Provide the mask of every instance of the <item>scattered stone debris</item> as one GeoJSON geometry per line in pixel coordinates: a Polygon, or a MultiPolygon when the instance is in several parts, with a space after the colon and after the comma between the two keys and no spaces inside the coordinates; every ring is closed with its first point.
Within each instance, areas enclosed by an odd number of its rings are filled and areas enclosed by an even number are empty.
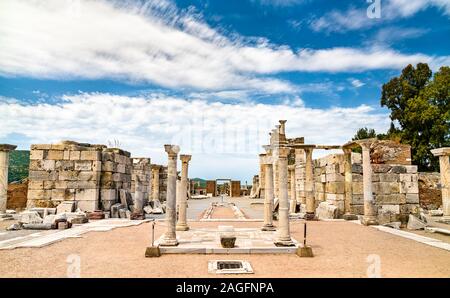
{"type": "Polygon", "coordinates": [[[63,201],[56,207],[57,211],[56,213],[62,213],[71,212],[75,211],[75,202],[73,201],[63,201]]]}
{"type": "Polygon", "coordinates": [[[450,230],[445,229],[441,228],[430,227],[426,227],[425,230],[425,231],[433,233],[439,233],[445,235],[450,236],[450,230]]]}
{"type": "Polygon", "coordinates": [[[421,230],[426,228],[427,227],[427,223],[421,220],[415,216],[411,214],[409,216],[407,227],[407,229],[412,230],[421,230]]]}
{"type": "Polygon", "coordinates": [[[429,212],[428,212],[430,216],[443,216],[443,210],[439,209],[435,210],[429,210],[429,212]]]}
{"type": "Polygon", "coordinates": [[[396,229],[400,229],[401,225],[401,222],[391,222],[383,224],[383,226],[390,227],[396,229]]]}
{"type": "Polygon", "coordinates": [[[321,202],[316,210],[316,215],[318,219],[333,219],[337,218],[337,206],[331,204],[327,202],[321,202]]]}
{"type": "Polygon", "coordinates": [[[23,224],[23,228],[25,229],[34,230],[48,230],[52,229],[52,224],[44,223],[31,223],[29,224],[23,224]]]}
{"type": "Polygon", "coordinates": [[[40,224],[44,221],[43,220],[37,211],[25,211],[21,213],[20,216],[19,222],[23,224],[40,224]]]}
{"type": "Polygon", "coordinates": [[[6,229],[7,231],[11,231],[20,230],[22,229],[22,225],[18,223],[15,223],[13,224],[6,229]]]}
{"type": "Polygon", "coordinates": [[[86,213],[88,214],[88,219],[91,220],[95,220],[104,219],[104,215],[103,211],[99,210],[97,210],[95,211],[86,213]]]}

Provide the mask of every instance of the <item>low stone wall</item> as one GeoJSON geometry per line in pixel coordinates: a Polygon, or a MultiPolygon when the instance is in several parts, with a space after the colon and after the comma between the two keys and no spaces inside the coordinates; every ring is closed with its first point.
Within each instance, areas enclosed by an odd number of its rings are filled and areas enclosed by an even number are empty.
{"type": "Polygon", "coordinates": [[[39,144],[31,146],[30,157],[30,164],[27,208],[36,207],[55,207],[63,201],[75,201],[81,210],[91,212],[100,208],[104,210],[110,210],[111,205],[118,201],[120,192],[129,192],[131,187],[131,175],[132,165],[129,152],[114,148],[108,148],[103,145],[82,144],[70,141],[65,141],[58,144],[39,144]]]}
{"type": "Polygon", "coordinates": [[[427,172],[419,172],[418,183],[419,181],[419,202],[421,207],[425,209],[430,210],[438,209],[442,204],[442,191],[440,185],[440,173],[436,172],[429,173],[427,172]]]}
{"type": "Polygon", "coordinates": [[[131,181],[131,191],[134,201],[134,195],[136,190],[142,192],[144,200],[144,205],[147,205],[148,201],[151,200],[152,191],[151,182],[152,177],[151,162],[150,158],[132,158],[132,162],[133,166],[131,181]],[[138,179],[138,189],[136,186],[136,182],[138,179]]]}
{"type": "MultiPolygon", "coordinates": [[[[405,221],[410,213],[417,213],[419,205],[419,194],[417,166],[401,164],[372,164],[372,190],[378,211],[378,215],[380,223],[393,221],[405,221]]],[[[314,187],[316,208],[322,202],[326,202],[337,207],[337,217],[344,215],[345,186],[344,167],[344,154],[333,154],[322,158],[314,160],[314,187]]],[[[359,215],[364,215],[363,186],[363,178],[361,160],[361,155],[357,153],[352,153],[352,213],[359,215]]]]}

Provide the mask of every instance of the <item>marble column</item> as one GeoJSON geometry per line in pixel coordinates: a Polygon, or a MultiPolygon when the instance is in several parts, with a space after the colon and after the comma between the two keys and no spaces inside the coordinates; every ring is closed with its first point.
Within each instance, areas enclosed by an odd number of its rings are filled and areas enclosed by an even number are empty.
{"type": "Polygon", "coordinates": [[[264,168],[265,185],[264,208],[264,223],[262,229],[264,231],[274,231],[275,229],[273,222],[274,196],[273,187],[274,183],[273,176],[273,161],[271,155],[266,155],[261,161],[264,168]]]}
{"type": "Polygon", "coordinates": [[[289,165],[288,168],[289,172],[290,186],[290,199],[289,204],[290,202],[289,212],[292,213],[296,213],[297,200],[296,199],[296,182],[295,169],[295,165],[289,165]]]}
{"type": "Polygon", "coordinates": [[[287,176],[288,172],[288,162],[287,158],[290,151],[290,149],[285,147],[280,147],[278,150],[279,157],[278,155],[279,187],[279,217],[278,232],[276,240],[274,241],[275,245],[280,246],[293,246],[294,244],[290,236],[289,217],[289,209],[288,186],[287,176]]]}
{"type": "Polygon", "coordinates": [[[285,125],[287,121],[288,120],[279,120],[280,125],[279,128],[279,133],[285,135],[285,125]]]}
{"type": "Polygon", "coordinates": [[[352,167],[351,156],[352,150],[349,148],[343,148],[344,154],[344,182],[345,180],[344,189],[345,194],[344,201],[344,213],[343,218],[346,220],[356,220],[357,216],[351,212],[351,208],[353,196],[352,185],[352,167]]]}
{"type": "Polygon", "coordinates": [[[442,197],[443,209],[443,213],[445,220],[450,220],[450,165],[449,161],[450,153],[450,147],[445,147],[443,148],[435,149],[431,151],[434,155],[439,157],[441,185],[442,197]]]}
{"type": "Polygon", "coordinates": [[[278,164],[279,156],[279,152],[278,148],[274,147],[272,150],[272,158],[273,166],[274,186],[274,198],[278,198],[279,200],[279,169],[278,164]]]}
{"type": "Polygon", "coordinates": [[[314,219],[315,215],[315,210],[314,187],[314,180],[313,174],[314,168],[312,156],[313,148],[305,148],[304,150],[306,155],[305,168],[305,186],[306,208],[306,212],[305,219],[310,220],[314,219]]]}
{"type": "Polygon", "coordinates": [[[181,231],[185,231],[189,230],[189,226],[187,224],[187,210],[188,188],[188,164],[191,159],[191,155],[180,155],[180,159],[182,163],[181,177],[179,197],[179,208],[178,222],[175,230],[181,231]]]}
{"type": "Polygon", "coordinates": [[[173,145],[164,145],[166,151],[168,155],[168,170],[167,187],[166,210],[166,221],[167,229],[161,242],[160,245],[165,246],[175,246],[179,244],[176,238],[176,191],[177,169],[177,157],[180,150],[179,146],[173,145]]]}
{"type": "MultiPolygon", "coordinates": [[[[299,179],[300,183],[300,187],[296,188],[297,192],[296,197],[299,204],[301,204],[306,205],[305,188],[305,173],[304,175],[305,167],[305,153],[303,149],[297,149],[296,147],[295,152],[296,176],[299,173],[302,178],[299,179]]],[[[302,213],[305,210],[301,210],[302,213]]]]}
{"type": "Polygon", "coordinates": [[[259,155],[260,159],[260,163],[259,180],[259,187],[260,193],[259,191],[259,196],[261,199],[265,198],[265,172],[264,168],[265,166],[263,162],[263,160],[266,155],[267,154],[261,154],[259,155]]]}
{"type": "Polygon", "coordinates": [[[143,187],[144,187],[142,182],[139,177],[139,175],[136,175],[135,184],[134,198],[134,202],[133,213],[137,214],[141,214],[143,212],[144,202],[145,198],[144,197],[143,187]]]}
{"type": "Polygon", "coordinates": [[[370,142],[361,142],[357,143],[362,147],[363,177],[363,188],[364,210],[364,214],[362,222],[365,225],[377,225],[377,212],[374,198],[372,188],[372,169],[370,155],[370,142]]]}
{"type": "Polygon", "coordinates": [[[6,212],[7,202],[8,177],[9,157],[9,152],[15,149],[17,147],[14,145],[4,144],[0,144],[0,214],[1,214],[6,212]]]}
{"type": "Polygon", "coordinates": [[[152,200],[154,201],[159,200],[159,178],[159,174],[161,166],[157,165],[153,165],[152,168],[153,183],[152,188],[152,200]]]}

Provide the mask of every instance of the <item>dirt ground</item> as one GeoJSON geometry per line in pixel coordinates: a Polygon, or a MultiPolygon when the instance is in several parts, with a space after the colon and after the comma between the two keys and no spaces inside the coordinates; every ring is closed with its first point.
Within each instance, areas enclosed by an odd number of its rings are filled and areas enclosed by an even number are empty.
{"type": "MultiPolygon", "coordinates": [[[[219,275],[208,274],[207,269],[208,260],[218,259],[227,260],[240,259],[250,261],[255,273],[251,275],[240,275],[234,277],[366,277],[371,264],[366,259],[371,255],[379,255],[382,277],[450,277],[450,252],[432,247],[371,228],[348,222],[319,222],[308,222],[308,243],[312,246],[315,258],[301,258],[294,255],[164,255],[159,258],[144,258],[144,252],[150,241],[150,224],[146,223],[138,226],[116,229],[106,232],[93,232],[86,234],[81,238],[68,239],[42,248],[24,248],[0,251],[0,277],[65,277],[69,267],[68,260],[72,260],[74,255],[80,257],[81,269],[81,277],[224,277],[219,275]]],[[[259,227],[262,223],[252,222],[243,223],[189,222],[190,227],[215,227],[219,225],[232,225],[236,227],[259,227]]],[[[293,237],[301,242],[303,233],[303,224],[299,222],[292,222],[291,227],[293,237]]],[[[165,228],[164,223],[160,222],[156,226],[156,236],[162,235],[165,228]]]]}

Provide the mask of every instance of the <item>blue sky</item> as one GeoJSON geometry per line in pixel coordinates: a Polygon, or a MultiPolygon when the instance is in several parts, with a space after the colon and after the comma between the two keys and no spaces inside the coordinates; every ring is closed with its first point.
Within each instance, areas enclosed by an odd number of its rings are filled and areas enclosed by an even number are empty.
{"type": "Polygon", "coordinates": [[[250,0],[206,1],[202,0],[110,1],[20,1],[4,0],[0,5],[0,143],[13,143],[26,150],[33,143],[46,143],[66,139],[95,143],[112,144],[116,142],[136,156],[150,156],[155,163],[166,163],[162,144],[178,143],[184,152],[193,154],[191,175],[208,178],[225,177],[251,181],[251,176],[258,171],[257,154],[268,140],[268,132],[278,119],[287,119],[287,137],[305,136],[307,143],[340,144],[350,139],[358,127],[368,126],[383,132],[389,125],[388,111],[379,106],[381,85],[397,74],[409,63],[427,62],[435,70],[450,63],[450,2],[446,0],[380,0],[379,18],[368,18],[369,1],[281,0],[250,0]]]}

